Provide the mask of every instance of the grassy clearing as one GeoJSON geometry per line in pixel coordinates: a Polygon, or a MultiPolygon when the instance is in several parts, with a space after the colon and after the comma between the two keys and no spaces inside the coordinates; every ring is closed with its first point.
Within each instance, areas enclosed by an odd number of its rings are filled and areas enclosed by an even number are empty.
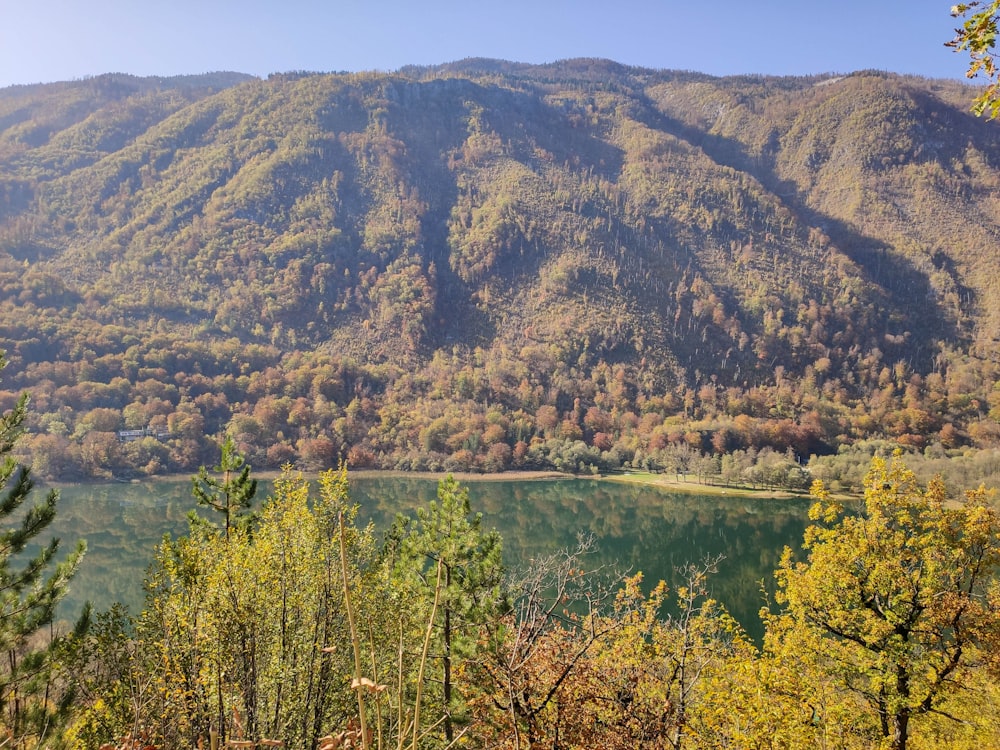
{"type": "Polygon", "coordinates": [[[680,479],[674,474],[659,474],[648,472],[626,472],[619,474],[603,475],[604,480],[649,485],[667,488],[672,491],[703,495],[743,497],[763,497],[779,499],[804,498],[809,496],[809,492],[795,492],[787,490],[759,489],[743,486],[726,486],[704,483],[685,478],[680,479]]]}

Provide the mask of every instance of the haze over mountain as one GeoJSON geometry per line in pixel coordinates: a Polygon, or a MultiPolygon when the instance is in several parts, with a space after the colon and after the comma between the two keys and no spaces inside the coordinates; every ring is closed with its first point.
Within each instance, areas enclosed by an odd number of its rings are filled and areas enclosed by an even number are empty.
{"type": "Polygon", "coordinates": [[[968,114],[970,90],[961,84],[869,72],[809,78],[721,77],[626,67],[604,60],[574,60],[540,66],[476,59],[388,74],[286,74],[261,80],[228,72],[166,80],[110,75],[76,82],[0,89],[0,346],[8,352],[5,399],[23,387],[35,394],[35,460],[68,453],[56,474],[183,470],[212,459],[212,436],[229,429],[257,465],[324,465],[345,454],[357,465],[491,469],[559,464],[566,445],[583,445],[567,466],[620,464],[685,445],[696,450],[789,446],[808,454],[867,436],[989,446],[1000,432],[989,410],[1000,336],[997,252],[1000,140],[996,126],[968,114]],[[115,430],[149,426],[170,436],[115,448],[115,430]]]}

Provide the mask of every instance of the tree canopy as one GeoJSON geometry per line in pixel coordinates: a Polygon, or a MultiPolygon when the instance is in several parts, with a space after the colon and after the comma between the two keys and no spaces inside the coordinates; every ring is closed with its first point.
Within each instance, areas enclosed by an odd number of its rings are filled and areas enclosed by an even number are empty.
{"type": "Polygon", "coordinates": [[[911,722],[919,716],[946,711],[945,702],[968,680],[964,672],[974,665],[983,651],[991,649],[1000,623],[993,605],[991,587],[995,587],[1000,566],[1000,518],[985,489],[968,492],[962,506],[952,507],[942,484],[937,479],[923,489],[899,457],[888,460],[876,457],[867,476],[864,508],[859,515],[832,501],[820,483],[813,491],[818,500],[810,515],[817,522],[808,528],[804,542],[807,558],[799,562],[788,549],[777,573],[779,603],[786,607],[783,615],[770,620],[770,637],[780,640],[783,653],[800,656],[816,686],[821,684],[825,673],[868,706],[871,722],[858,721],[858,731],[879,737],[895,750],[905,750],[913,730],[911,722]]]}

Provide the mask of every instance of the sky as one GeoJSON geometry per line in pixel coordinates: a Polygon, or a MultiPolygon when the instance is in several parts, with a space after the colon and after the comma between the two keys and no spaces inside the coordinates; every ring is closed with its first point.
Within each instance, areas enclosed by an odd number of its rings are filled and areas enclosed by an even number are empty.
{"type": "Polygon", "coordinates": [[[165,76],[227,70],[262,76],[286,71],[393,71],[410,64],[438,64],[470,57],[488,57],[536,64],[575,57],[599,57],[648,68],[690,70],[716,75],[748,74],[801,75],[875,69],[940,78],[963,78],[968,60],[944,46],[960,22],[950,17],[948,0],[512,0],[71,0],[0,0],[0,86],[79,79],[109,72],[165,76]]]}

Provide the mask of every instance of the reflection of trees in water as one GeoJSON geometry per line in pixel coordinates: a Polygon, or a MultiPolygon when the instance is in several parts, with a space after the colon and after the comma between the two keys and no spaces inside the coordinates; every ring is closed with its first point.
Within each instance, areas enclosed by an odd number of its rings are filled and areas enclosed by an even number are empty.
{"type": "Polygon", "coordinates": [[[189,484],[181,481],[135,484],[81,485],[60,488],[61,500],[53,528],[65,545],[83,537],[88,543],[88,550],[78,574],[71,583],[69,595],[60,608],[66,617],[72,617],[88,599],[100,610],[118,600],[134,608],[141,603],[143,582],[152,551],[166,533],[183,533],[186,528],[186,513],[192,506],[189,484]]]}
{"type": "Polygon", "coordinates": [[[732,498],[673,493],[646,486],[584,480],[549,480],[507,483],[477,482],[469,484],[473,509],[483,512],[486,526],[495,525],[504,537],[505,558],[511,565],[575,544],[578,531],[594,532],[599,543],[594,565],[616,562],[633,571],[642,570],[650,587],[661,578],[676,587],[675,570],[682,565],[723,554],[724,558],[711,585],[715,596],[722,601],[751,633],[760,633],[758,611],[762,604],[760,581],[770,584],[784,545],[796,546],[801,542],[809,501],[732,498]]]}
{"type": "MultiPolygon", "coordinates": [[[[504,559],[510,566],[523,565],[533,558],[575,545],[579,532],[593,532],[597,539],[594,565],[617,563],[623,567],[643,572],[650,587],[661,577],[674,587],[674,568],[720,554],[726,556],[712,584],[714,593],[752,633],[758,630],[756,613],[761,604],[759,584],[762,579],[770,582],[783,546],[800,544],[808,505],[807,501],[762,500],[670,493],[654,487],[587,480],[551,479],[507,482],[473,481],[468,484],[473,511],[483,512],[485,528],[497,527],[504,539],[504,559]]],[[[165,533],[185,534],[187,513],[195,507],[187,480],[64,487],[54,530],[68,544],[80,537],[88,539],[89,549],[64,611],[72,614],[88,597],[101,609],[120,599],[133,607],[141,604],[141,585],[151,553],[165,533]]],[[[437,483],[434,479],[392,476],[351,478],[352,497],[360,506],[360,520],[369,519],[380,529],[386,529],[398,512],[409,512],[435,498],[437,483]]],[[[257,508],[268,495],[270,484],[262,482],[258,491],[257,508]]]]}

